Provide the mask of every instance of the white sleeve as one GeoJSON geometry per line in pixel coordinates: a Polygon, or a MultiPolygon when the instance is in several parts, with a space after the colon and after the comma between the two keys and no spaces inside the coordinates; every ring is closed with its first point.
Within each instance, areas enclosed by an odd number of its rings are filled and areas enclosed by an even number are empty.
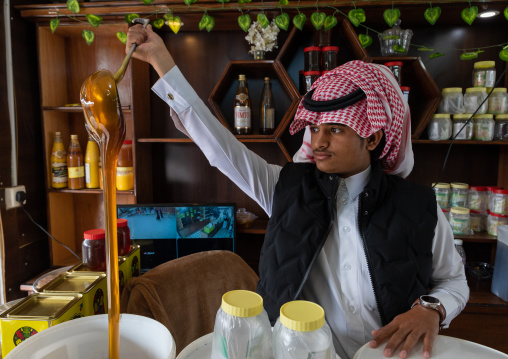
{"type": "Polygon", "coordinates": [[[273,195],[282,166],[268,164],[264,159],[248,149],[245,145],[238,141],[232,133],[221,124],[199,97],[181,73],[176,65],[158,81],[151,89],[170,106],[173,119],[177,128],[193,140],[198,146],[212,165],[217,168],[230,179],[244,192],[261,206],[269,216],[271,215],[273,195]]]}
{"type": "Polygon", "coordinates": [[[453,240],[454,236],[450,225],[438,204],[437,208],[438,216],[438,221],[433,242],[433,265],[431,277],[431,289],[429,294],[439,299],[446,309],[447,316],[443,323],[447,328],[450,323],[464,308],[469,298],[469,289],[466,278],[464,266],[460,256],[455,248],[453,240]]]}

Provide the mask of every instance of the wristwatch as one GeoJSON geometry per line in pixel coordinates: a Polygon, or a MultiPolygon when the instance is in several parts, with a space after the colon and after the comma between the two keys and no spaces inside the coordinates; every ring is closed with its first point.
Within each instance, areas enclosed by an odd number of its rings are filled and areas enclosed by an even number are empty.
{"type": "Polygon", "coordinates": [[[440,318],[439,325],[439,329],[442,329],[443,326],[442,323],[446,317],[446,310],[438,298],[428,295],[423,295],[416,299],[415,301],[412,305],[411,308],[412,308],[416,305],[421,305],[422,307],[431,309],[436,310],[439,314],[440,318]]]}

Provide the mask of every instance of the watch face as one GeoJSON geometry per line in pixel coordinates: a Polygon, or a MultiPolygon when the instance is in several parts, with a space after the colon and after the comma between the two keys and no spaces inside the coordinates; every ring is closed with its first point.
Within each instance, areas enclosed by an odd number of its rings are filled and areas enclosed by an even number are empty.
{"type": "Polygon", "coordinates": [[[430,304],[436,304],[434,305],[440,304],[440,303],[439,299],[436,298],[431,296],[425,295],[423,296],[421,296],[421,300],[426,302],[430,304]]]}

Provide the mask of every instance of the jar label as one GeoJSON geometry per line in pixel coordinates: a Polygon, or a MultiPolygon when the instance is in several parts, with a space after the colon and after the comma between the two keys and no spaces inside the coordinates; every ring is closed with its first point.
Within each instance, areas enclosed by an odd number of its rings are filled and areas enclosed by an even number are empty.
{"type": "Polygon", "coordinates": [[[448,193],[436,193],[436,200],[442,210],[448,208],[449,202],[449,198],[448,193]]]}
{"type": "Polygon", "coordinates": [[[469,219],[454,218],[450,218],[450,224],[452,227],[453,234],[466,235],[470,234],[470,223],[469,219]]]}
{"type": "Polygon", "coordinates": [[[234,124],[236,128],[250,128],[251,126],[251,111],[250,107],[244,106],[236,106],[234,109],[234,124]]]}
{"type": "Polygon", "coordinates": [[[462,193],[452,192],[451,201],[451,207],[467,207],[467,195],[464,193],[462,193]]]}
{"type": "Polygon", "coordinates": [[[508,199],[500,198],[495,197],[494,200],[492,211],[493,212],[499,214],[507,215],[508,213],[508,199]]]}
{"type": "Polygon", "coordinates": [[[63,159],[61,158],[66,155],[66,152],[62,150],[59,150],[52,152],[52,156],[54,156],[59,159],[63,159]]]}
{"type": "Polygon", "coordinates": [[[133,167],[117,167],[117,176],[128,176],[133,174],[133,167]]]}
{"type": "Polygon", "coordinates": [[[248,95],[244,93],[240,93],[235,96],[235,98],[241,102],[246,102],[249,97],[248,95]]]}
{"type": "Polygon", "coordinates": [[[79,166],[81,167],[68,167],[68,177],[71,178],[79,178],[84,177],[84,166],[79,166]]]}

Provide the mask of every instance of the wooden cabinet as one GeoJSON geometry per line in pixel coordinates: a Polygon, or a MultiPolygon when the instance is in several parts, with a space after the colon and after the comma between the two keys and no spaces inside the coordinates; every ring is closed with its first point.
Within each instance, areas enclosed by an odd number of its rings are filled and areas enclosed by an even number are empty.
{"type": "MultiPolygon", "coordinates": [[[[49,26],[40,24],[37,28],[41,112],[46,176],[48,229],[53,236],[79,254],[84,230],[104,227],[103,195],[101,189],[88,189],[76,190],[51,188],[51,150],[55,132],[61,132],[65,148],[68,148],[71,134],[77,134],[84,155],[88,138],[79,96],[82,83],[91,74],[100,69],[106,69],[114,73],[121,65],[124,46],[116,37],[116,31],[127,31],[127,24],[118,23],[102,26],[95,31],[96,40],[89,46],[83,40],[81,32],[89,27],[81,24],[61,24],[53,35],[49,26]],[[119,56],[110,56],[116,52],[119,56]]],[[[134,97],[143,94],[143,82],[148,74],[146,65],[138,63],[128,69],[123,80],[118,84],[118,93],[127,128],[126,139],[136,139],[135,114],[147,110],[140,99],[134,97]]],[[[139,159],[142,155],[133,143],[133,151],[138,161],[133,165],[136,172],[134,191],[118,191],[117,199],[118,203],[136,203],[138,195],[147,189],[140,176],[139,159]]],[[[62,245],[51,241],[51,265],[65,265],[76,260],[62,245]]]]}

